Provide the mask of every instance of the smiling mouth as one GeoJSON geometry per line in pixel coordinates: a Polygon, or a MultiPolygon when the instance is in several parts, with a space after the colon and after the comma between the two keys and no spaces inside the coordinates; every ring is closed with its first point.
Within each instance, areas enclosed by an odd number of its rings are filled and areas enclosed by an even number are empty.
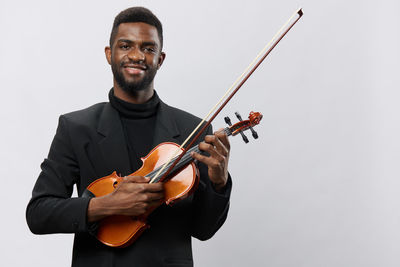
{"type": "Polygon", "coordinates": [[[132,64],[127,64],[122,67],[130,74],[141,74],[145,72],[147,68],[146,67],[142,65],[132,64]]]}
{"type": "Polygon", "coordinates": [[[138,64],[123,64],[123,67],[126,68],[133,68],[138,69],[145,70],[148,68],[144,65],[138,64]]]}

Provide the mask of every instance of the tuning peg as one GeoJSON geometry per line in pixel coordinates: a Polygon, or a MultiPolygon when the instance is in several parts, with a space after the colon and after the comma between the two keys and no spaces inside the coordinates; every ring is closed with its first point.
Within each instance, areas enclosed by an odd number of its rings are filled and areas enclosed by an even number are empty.
{"type": "Polygon", "coordinates": [[[250,142],[249,141],[247,137],[241,130],[240,133],[244,142],[246,143],[250,142]]]}
{"type": "Polygon", "coordinates": [[[258,135],[256,131],[250,126],[251,127],[249,127],[252,133],[252,135],[254,139],[258,139],[258,135]]]}
{"type": "Polygon", "coordinates": [[[239,121],[243,121],[240,114],[237,112],[235,112],[235,114],[239,121]]]}
{"type": "Polygon", "coordinates": [[[227,116],[224,118],[225,122],[226,123],[230,126],[232,126],[232,124],[230,118],[227,116]]]}
{"type": "MultiPolygon", "coordinates": [[[[241,134],[242,138],[245,143],[248,143],[249,141],[246,135],[241,131],[239,133],[241,134]]],[[[243,121],[239,113],[237,112],[235,112],[236,117],[240,120],[238,121],[243,121]]]]}

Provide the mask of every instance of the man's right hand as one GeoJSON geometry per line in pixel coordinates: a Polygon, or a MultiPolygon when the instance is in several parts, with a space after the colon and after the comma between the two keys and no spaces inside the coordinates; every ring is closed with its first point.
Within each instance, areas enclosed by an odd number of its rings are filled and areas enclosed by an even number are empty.
{"type": "Polygon", "coordinates": [[[142,176],[126,176],[119,184],[113,192],[105,196],[92,198],[89,203],[87,214],[88,222],[92,222],[97,221],[107,216],[114,215],[139,216],[147,212],[148,210],[159,206],[164,198],[164,191],[162,183],[157,183],[149,184],[149,179],[142,176]]]}

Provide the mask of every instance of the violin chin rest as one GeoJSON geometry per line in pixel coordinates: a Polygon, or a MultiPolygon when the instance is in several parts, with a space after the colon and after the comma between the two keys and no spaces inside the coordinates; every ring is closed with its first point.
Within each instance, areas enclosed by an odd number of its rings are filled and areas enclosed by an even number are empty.
{"type": "Polygon", "coordinates": [[[86,189],[85,190],[82,195],[83,198],[92,198],[96,196],[90,191],[91,190],[86,189]]]}

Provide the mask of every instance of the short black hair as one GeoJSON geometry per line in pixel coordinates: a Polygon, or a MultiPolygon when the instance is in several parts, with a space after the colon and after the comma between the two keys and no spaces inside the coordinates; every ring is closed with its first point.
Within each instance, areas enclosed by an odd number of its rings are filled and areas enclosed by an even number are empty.
{"type": "Polygon", "coordinates": [[[110,47],[112,47],[114,40],[118,30],[118,26],[123,23],[138,22],[142,22],[154,26],[157,30],[160,41],[160,46],[161,44],[160,51],[163,46],[163,34],[162,25],[160,21],[149,9],[142,7],[132,7],[122,11],[115,17],[110,37],[110,47]]]}

